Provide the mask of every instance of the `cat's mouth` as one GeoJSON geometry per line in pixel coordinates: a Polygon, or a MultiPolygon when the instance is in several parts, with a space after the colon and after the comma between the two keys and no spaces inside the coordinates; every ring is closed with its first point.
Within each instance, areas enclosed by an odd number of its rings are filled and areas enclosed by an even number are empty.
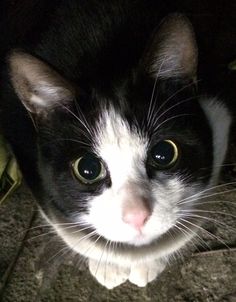
{"type": "MultiPolygon", "coordinates": [[[[141,228],[137,230],[131,228],[127,228],[125,224],[123,225],[124,229],[117,229],[117,234],[114,236],[101,230],[95,226],[91,224],[81,222],[77,222],[67,221],[67,219],[58,213],[56,218],[54,215],[50,215],[49,214],[50,218],[46,217],[54,227],[59,235],[72,249],[76,249],[77,247],[82,245],[86,242],[89,242],[95,245],[99,244],[112,245],[127,247],[140,247],[150,245],[161,237],[156,234],[151,235],[144,229],[146,228],[141,228]],[[128,231],[129,234],[127,234],[127,229],[128,231]]],[[[113,228],[112,232],[116,232],[113,228]]]]}
{"type": "Polygon", "coordinates": [[[174,241],[171,232],[167,232],[159,237],[151,238],[142,233],[137,234],[132,240],[126,242],[109,240],[103,236],[98,234],[92,226],[89,229],[77,232],[64,229],[60,227],[56,229],[58,234],[72,250],[86,257],[97,259],[97,258],[110,257],[115,261],[120,261],[121,259],[123,263],[138,260],[148,255],[150,261],[152,259],[152,255],[163,257],[167,254],[174,252],[176,249],[181,247],[189,240],[191,236],[189,237],[180,233],[175,234],[174,241]]]}
{"type": "Polygon", "coordinates": [[[153,255],[153,259],[157,257],[164,257],[168,254],[175,252],[175,250],[182,247],[191,238],[193,233],[197,231],[198,228],[192,228],[192,232],[187,237],[185,233],[177,232],[172,232],[170,231],[176,227],[174,225],[169,229],[158,236],[156,234],[152,236],[144,230],[137,232],[133,237],[128,240],[114,240],[110,239],[98,232],[98,231],[93,225],[88,225],[83,227],[77,223],[76,230],[72,226],[76,223],[66,221],[64,217],[59,218],[50,216],[50,221],[54,226],[58,234],[71,249],[83,256],[96,259],[106,257],[106,260],[109,256],[115,262],[120,260],[125,264],[134,261],[138,261],[146,255],[148,255],[150,261],[153,255]],[[64,223],[73,224],[68,227],[64,227],[64,223]]]}
{"type": "MultiPolygon", "coordinates": [[[[159,207],[159,211],[153,212],[145,223],[140,227],[138,225],[136,220],[141,218],[135,218],[136,226],[122,220],[119,216],[114,213],[111,215],[97,215],[91,216],[91,211],[88,213],[81,213],[75,216],[72,221],[71,217],[66,218],[64,214],[57,209],[57,216],[50,211],[49,216],[48,216],[51,223],[55,228],[59,236],[74,250],[84,255],[83,250],[102,247],[103,249],[111,246],[115,249],[139,249],[152,248],[152,246],[158,247],[160,242],[168,241],[170,245],[175,244],[176,238],[181,237],[181,242],[186,242],[186,235],[183,234],[179,235],[174,234],[171,230],[175,228],[178,217],[175,211],[168,211],[168,215],[166,215],[167,210],[162,212],[159,207]]],[[[178,226],[177,228],[173,231],[178,231],[178,226]]]]}

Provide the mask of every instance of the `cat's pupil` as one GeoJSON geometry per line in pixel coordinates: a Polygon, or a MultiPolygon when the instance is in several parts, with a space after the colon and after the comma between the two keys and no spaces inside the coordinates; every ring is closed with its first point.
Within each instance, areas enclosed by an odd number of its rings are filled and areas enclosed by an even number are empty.
{"type": "Polygon", "coordinates": [[[171,141],[169,140],[164,140],[159,142],[152,148],[151,155],[154,162],[158,167],[164,167],[162,168],[168,167],[174,163],[177,159],[178,154],[176,145],[171,141]]]}
{"type": "Polygon", "coordinates": [[[94,180],[100,175],[101,171],[101,164],[99,160],[99,159],[94,156],[90,155],[85,155],[85,156],[81,158],[78,164],[78,168],[77,168],[80,175],[85,179],[90,181],[94,180]]]}

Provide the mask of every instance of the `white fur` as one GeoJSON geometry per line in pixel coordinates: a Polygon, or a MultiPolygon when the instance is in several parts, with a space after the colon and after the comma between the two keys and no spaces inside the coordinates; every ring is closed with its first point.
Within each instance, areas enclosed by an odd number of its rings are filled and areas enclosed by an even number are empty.
{"type": "MultiPolygon", "coordinates": [[[[178,202],[183,198],[197,193],[201,188],[197,185],[193,187],[187,187],[181,179],[177,177],[170,179],[164,186],[148,180],[145,169],[145,162],[148,145],[148,140],[138,132],[130,129],[128,124],[113,109],[104,113],[97,126],[97,141],[95,145],[96,151],[107,165],[113,185],[101,194],[89,202],[89,213],[78,216],[77,221],[81,221],[87,225],[92,225],[96,230],[98,234],[103,236],[107,241],[97,241],[94,245],[94,241],[80,233],[73,234],[56,226],[57,231],[65,241],[72,249],[89,258],[89,266],[91,272],[99,282],[110,289],[128,280],[139,286],[144,286],[158,275],[164,268],[169,255],[181,248],[199,229],[193,226],[187,225],[191,230],[188,236],[184,233],[177,233],[173,235],[168,232],[175,224],[178,217],[178,202]],[[143,196],[153,204],[152,214],[140,232],[122,220],[122,210],[126,203],[133,196],[143,196]],[[113,242],[129,243],[125,248],[113,242]],[[105,269],[108,274],[104,278],[105,269]]],[[[226,153],[231,117],[223,105],[214,99],[205,99],[200,102],[209,120],[212,129],[213,137],[214,156],[213,171],[210,182],[206,187],[212,186],[217,178],[226,153]]]]}
{"type": "Polygon", "coordinates": [[[30,102],[34,104],[36,106],[44,107],[47,108],[48,106],[47,101],[46,103],[45,99],[43,99],[40,97],[34,94],[33,94],[30,99],[30,102]]]}
{"type": "Polygon", "coordinates": [[[66,92],[69,97],[69,92],[70,91],[65,88],[59,86],[53,85],[45,81],[38,81],[37,84],[37,94],[33,93],[32,94],[29,100],[29,103],[39,110],[47,110],[54,107],[54,106],[58,106],[58,99],[64,97],[66,101],[66,96],[65,98],[66,92]]]}
{"type": "Polygon", "coordinates": [[[109,240],[128,243],[139,246],[139,245],[148,244],[169,230],[176,223],[178,211],[177,202],[183,197],[182,182],[177,178],[169,180],[165,187],[158,185],[154,182],[150,182],[146,173],[145,162],[147,154],[148,142],[146,138],[142,137],[136,132],[130,130],[128,124],[124,122],[120,116],[112,110],[103,115],[101,121],[98,126],[98,133],[96,147],[97,152],[105,162],[108,167],[112,184],[111,188],[105,190],[101,195],[94,198],[89,204],[89,214],[82,216],[82,220],[86,223],[92,225],[99,233],[109,240]],[[122,211],[126,204],[134,198],[134,194],[138,198],[143,195],[153,206],[152,215],[143,228],[141,233],[122,220],[122,211]],[[167,202],[167,194],[169,199],[167,202]]]}
{"type": "MultiPolygon", "coordinates": [[[[114,242],[119,242],[128,243],[131,247],[126,247],[124,251],[120,251],[118,245],[115,251],[109,249],[109,262],[119,264],[122,262],[126,265],[130,266],[145,262],[147,257],[148,261],[154,260],[160,257],[164,257],[182,246],[189,238],[180,234],[176,235],[176,242],[166,234],[175,224],[178,217],[178,202],[185,197],[186,192],[188,192],[188,196],[197,192],[195,188],[186,188],[182,180],[177,177],[170,179],[165,186],[159,185],[157,186],[156,182],[150,182],[146,174],[145,163],[148,145],[147,139],[143,137],[136,131],[130,129],[128,124],[113,110],[105,111],[97,126],[97,142],[95,143],[96,151],[108,166],[112,184],[111,188],[106,189],[101,195],[96,197],[89,202],[89,214],[79,215],[77,221],[81,221],[86,225],[91,225],[97,230],[98,234],[114,242]],[[137,195],[143,196],[153,204],[152,215],[142,229],[141,233],[122,220],[122,209],[127,198],[132,198],[130,190],[127,190],[127,185],[137,195]],[[164,233],[167,236],[161,237],[164,233]],[[154,240],[158,238],[158,243],[154,240]]],[[[102,262],[105,256],[102,256],[108,245],[98,242],[91,248],[93,241],[88,238],[81,239],[79,235],[74,236],[58,228],[58,232],[71,247],[78,252],[88,257],[102,262]]]]}
{"type": "Polygon", "coordinates": [[[89,269],[91,274],[96,278],[99,283],[105,286],[109,289],[111,289],[123,283],[128,280],[130,273],[130,268],[128,267],[124,267],[119,265],[113,264],[109,264],[106,262],[101,262],[93,260],[94,259],[89,259],[89,269]]]}

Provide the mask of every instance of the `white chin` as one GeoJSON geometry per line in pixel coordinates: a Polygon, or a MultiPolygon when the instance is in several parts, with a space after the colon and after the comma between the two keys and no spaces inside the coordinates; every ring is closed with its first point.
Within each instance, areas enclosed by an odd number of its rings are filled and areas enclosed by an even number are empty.
{"type": "Polygon", "coordinates": [[[119,236],[120,237],[114,238],[116,237],[110,238],[109,238],[106,236],[103,237],[111,241],[118,242],[130,245],[137,246],[147,245],[154,241],[157,237],[153,237],[147,236],[143,234],[137,234],[132,236],[131,236],[128,238],[123,238],[119,236]]]}
{"type": "Polygon", "coordinates": [[[147,245],[154,241],[155,238],[150,238],[144,235],[139,235],[137,236],[131,240],[126,243],[136,246],[138,246],[147,245]]]}

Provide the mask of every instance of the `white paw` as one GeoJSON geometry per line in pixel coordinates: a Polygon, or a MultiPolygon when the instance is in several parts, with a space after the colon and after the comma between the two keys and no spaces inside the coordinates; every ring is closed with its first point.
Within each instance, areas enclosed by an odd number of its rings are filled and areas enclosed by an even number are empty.
{"type": "Polygon", "coordinates": [[[129,281],[134,284],[140,287],[144,287],[150,282],[154,280],[165,268],[166,264],[161,260],[156,260],[150,262],[131,267],[131,273],[130,271],[129,281]]]}
{"type": "Polygon", "coordinates": [[[96,278],[98,282],[104,286],[109,289],[111,289],[125,282],[128,278],[130,273],[130,269],[129,268],[125,268],[112,264],[111,264],[104,262],[100,262],[90,259],[89,260],[89,269],[92,275],[96,278]]]}

